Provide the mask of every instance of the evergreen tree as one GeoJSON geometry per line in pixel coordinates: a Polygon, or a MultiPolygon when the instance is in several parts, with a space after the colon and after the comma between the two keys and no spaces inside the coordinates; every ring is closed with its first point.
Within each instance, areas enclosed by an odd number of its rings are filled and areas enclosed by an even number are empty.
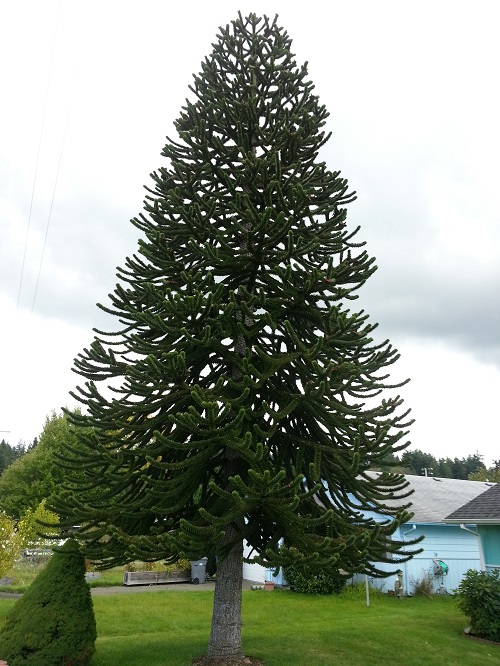
{"type": "Polygon", "coordinates": [[[469,474],[469,480],[478,481],[488,481],[496,483],[500,483],[500,460],[493,460],[491,467],[487,468],[484,466],[474,471],[469,474]]]}
{"type": "Polygon", "coordinates": [[[448,457],[444,458],[440,458],[437,462],[438,462],[438,470],[435,476],[443,478],[453,478],[452,474],[453,464],[453,460],[448,457]]]}
{"type": "Polygon", "coordinates": [[[388,341],[378,344],[370,337],[375,327],[364,312],[352,312],[347,306],[377,267],[346,225],[346,205],[354,199],[344,179],[317,158],[328,137],[324,130],[328,112],[315,95],[305,67],[296,65],[287,33],[275,21],[250,15],[221,30],[212,54],[205,59],[176,125],[178,139],[168,141],[162,153],[168,164],[155,172],[143,213],[132,222],[143,234],[138,251],[118,271],[119,282],[105,311],[118,318],[123,328],[107,333],[96,331],[94,342],[75,359],[75,370],[87,380],[76,395],[88,412],[69,416],[75,425],[93,428],[65,455],[64,465],[87,476],[77,493],[63,492],[54,505],[67,524],[81,525],[78,535],[88,557],[110,566],[138,558],[167,560],[216,554],[219,560],[208,658],[241,659],[241,587],[242,543],[245,538],[262,564],[278,566],[293,564],[378,574],[371,562],[390,561],[396,566],[410,557],[403,543],[389,539],[401,521],[408,520],[405,478],[388,472],[374,478],[365,472],[406,446],[407,413],[402,413],[400,396],[378,397],[387,384],[387,370],[399,357],[388,341]],[[362,515],[363,508],[388,516],[382,525],[362,515]],[[384,500],[401,497],[402,510],[389,509],[384,500]],[[103,389],[109,381],[114,385],[114,399],[103,389]]]}
{"type": "Polygon", "coordinates": [[[432,454],[425,453],[420,450],[416,449],[411,451],[405,451],[401,458],[401,465],[409,470],[409,474],[420,475],[425,475],[425,469],[428,476],[438,476],[438,462],[432,454]]]}
{"type": "Polygon", "coordinates": [[[14,453],[12,449],[6,441],[2,439],[0,443],[0,476],[6,468],[13,462],[14,458],[14,453]]]}
{"type": "Polygon", "coordinates": [[[3,438],[0,444],[0,477],[3,473],[16,459],[21,457],[26,452],[23,444],[21,443],[14,447],[11,447],[3,438]]]}

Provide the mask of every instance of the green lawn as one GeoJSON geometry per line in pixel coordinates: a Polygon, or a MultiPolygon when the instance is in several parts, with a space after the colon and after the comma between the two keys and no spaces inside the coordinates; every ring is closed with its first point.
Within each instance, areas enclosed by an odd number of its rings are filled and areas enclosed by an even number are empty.
{"type": "MultiPolygon", "coordinates": [[[[46,565],[48,560],[44,560],[37,564],[34,564],[27,560],[19,560],[15,565],[8,575],[13,578],[12,582],[8,585],[0,585],[0,591],[7,592],[25,592],[39,573],[41,572],[46,565]]],[[[90,587],[97,587],[121,585],[123,581],[123,567],[117,567],[111,570],[100,572],[99,577],[88,580],[90,587]]]]}
{"type": "MultiPolygon", "coordinates": [[[[472,666],[500,664],[500,647],[467,639],[462,633],[466,620],[458,611],[452,598],[411,598],[399,600],[382,596],[372,597],[370,608],[366,608],[363,596],[344,595],[323,597],[298,595],[283,589],[271,593],[262,591],[243,592],[243,631],[245,652],[264,660],[267,666],[314,666],[338,664],[344,666],[427,666],[431,664],[451,666],[472,666]]],[[[124,662],[136,666],[187,666],[192,658],[205,652],[208,639],[213,595],[209,592],[180,592],[164,590],[156,592],[94,597],[94,604],[98,628],[97,650],[91,666],[115,666],[124,662]]],[[[0,600],[0,619],[13,602],[9,600],[0,600]]]]}

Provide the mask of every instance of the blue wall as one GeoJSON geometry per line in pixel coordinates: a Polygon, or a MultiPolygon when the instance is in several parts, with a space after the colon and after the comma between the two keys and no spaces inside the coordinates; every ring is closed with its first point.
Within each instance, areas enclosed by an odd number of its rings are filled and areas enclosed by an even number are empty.
{"type": "MultiPolygon", "coordinates": [[[[423,548],[423,552],[415,556],[408,563],[399,563],[395,560],[392,564],[378,563],[377,567],[385,571],[393,571],[399,569],[403,570],[403,579],[404,593],[413,594],[415,583],[422,580],[426,573],[431,574],[433,589],[437,590],[442,584],[450,594],[457,588],[468,569],[480,570],[479,544],[477,536],[461,529],[458,525],[432,524],[422,524],[410,522],[400,527],[393,536],[395,540],[411,540],[422,535],[426,538],[417,546],[423,548]],[[449,572],[446,576],[434,577],[434,558],[447,563],[449,572]],[[411,529],[415,523],[416,529],[411,529]]],[[[280,573],[276,579],[272,577],[272,569],[268,571],[256,564],[250,565],[245,564],[243,568],[243,577],[262,583],[266,578],[280,584],[284,582],[280,573]]],[[[500,526],[484,526],[492,530],[489,542],[498,550],[488,551],[493,559],[498,558],[491,564],[500,564],[500,526]]],[[[370,578],[370,584],[378,587],[385,591],[394,589],[395,574],[385,578],[370,578]]],[[[363,575],[359,579],[364,580],[363,575]]]]}
{"type": "MultiPolygon", "coordinates": [[[[396,562],[392,565],[380,564],[379,568],[388,571],[398,568],[403,571],[403,579],[404,593],[413,594],[415,583],[422,580],[428,572],[431,576],[433,589],[437,590],[442,584],[450,594],[457,588],[468,569],[480,570],[480,564],[478,538],[474,535],[461,529],[458,525],[450,525],[409,523],[400,527],[394,535],[394,540],[403,540],[403,534],[406,533],[405,540],[410,540],[424,535],[424,539],[418,546],[424,549],[422,553],[414,556],[409,562],[400,564],[396,562]],[[441,560],[447,564],[449,573],[444,576],[434,577],[434,559],[441,560]],[[417,525],[415,530],[411,530],[413,524],[417,525]]],[[[386,591],[394,588],[395,576],[384,579],[370,579],[370,583],[386,591]]]]}
{"type": "Polygon", "coordinates": [[[478,531],[481,538],[484,560],[487,571],[496,568],[500,568],[500,525],[478,525],[478,531]]]}

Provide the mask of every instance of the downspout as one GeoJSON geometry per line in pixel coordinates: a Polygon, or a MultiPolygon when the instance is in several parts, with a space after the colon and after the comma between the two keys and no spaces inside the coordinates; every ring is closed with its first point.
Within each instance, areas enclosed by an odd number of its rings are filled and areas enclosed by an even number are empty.
{"type": "Polygon", "coordinates": [[[482,547],[482,542],[479,533],[468,528],[462,523],[459,528],[476,536],[478,540],[478,544],[480,564],[481,571],[484,572],[486,571],[483,548],[482,547]]]}
{"type": "MultiPolygon", "coordinates": [[[[404,587],[403,592],[409,595],[409,586],[407,576],[407,562],[404,562],[404,587]]],[[[413,531],[417,528],[416,524],[413,524],[411,529],[403,533],[402,536],[403,543],[405,544],[405,539],[406,535],[413,531]]]]}

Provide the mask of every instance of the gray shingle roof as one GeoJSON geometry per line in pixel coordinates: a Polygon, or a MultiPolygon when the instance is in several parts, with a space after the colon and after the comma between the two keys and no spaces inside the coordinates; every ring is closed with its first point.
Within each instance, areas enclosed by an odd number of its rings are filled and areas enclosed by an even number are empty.
{"type": "MultiPolygon", "coordinates": [[[[408,499],[393,502],[395,506],[409,501],[413,505],[408,509],[415,514],[410,523],[444,523],[446,517],[464,504],[479,496],[492,486],[485,482],[430,477],[411,475],[405,476],[414,492],[408,499]]],[[[467,520],[466,522],[476,522],[467,520]]]]}
{"type": "Polygon", "coordinates": [[[500,524],[500,484],[496,484],[481,494],[458,508],[447,516],[446,520],[452,522],[472,522],[478,524],[500,524]]]}

